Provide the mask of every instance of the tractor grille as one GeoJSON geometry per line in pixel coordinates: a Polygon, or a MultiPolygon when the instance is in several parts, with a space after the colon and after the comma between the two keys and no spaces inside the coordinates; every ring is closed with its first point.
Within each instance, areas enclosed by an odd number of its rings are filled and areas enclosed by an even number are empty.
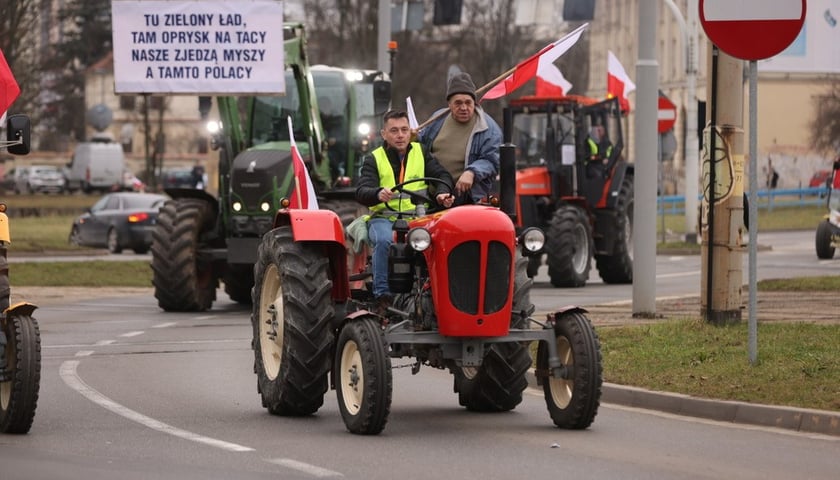
{"type": "Polygon", "coordinates": [[[484,279],[480,279],[481,271],[482,243],[478,241],[469,241],[459,245],[450,252],[448,263],[449,287],[450,300],[453,306],[466,313],[474,315],[479,314],[479,286],[484,284],[485,294],[482,314],[490,314],[498,311],[503,308],[507,300],[510,288],[509,284],[511,257],[509,249],[501,242],[491,241],[487,247],[487,258],[486,275],[484,279]]]}
{"type": "Polygon", "coordinates": [[[509,249],[503,244],[499,242],[489,242],[487,273],[485,280],[484,314],[488,314],[496,312],[503,308],[507,300],[510,287],[509,283],[510,275],[511,257],[509,249]]]}
{"type": "Polygon", "coordinates": [[[448,266],[449,278],[450,298],[453,305],[460,310],[473,315],[478,313],[478,304],[479,296],[481,245],[479,241],[468,241],[453,249],[449,256],[448,266]]]}

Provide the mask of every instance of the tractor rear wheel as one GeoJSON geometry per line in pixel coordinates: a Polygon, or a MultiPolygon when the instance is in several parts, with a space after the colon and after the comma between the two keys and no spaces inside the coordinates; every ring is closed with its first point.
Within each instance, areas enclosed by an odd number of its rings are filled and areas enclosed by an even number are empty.
{"type": "Polygon", "coordinates": [[[626,176],[622,182],[615,206],[614,249],[611,255],[595,255],[596,266],[603,281],[609,284],[625,284],[632,283],[633,276],[632,240],[634,199],[633,176],[626,176]]]}
{"type": "Polygon", "coordinates": [[[202,233],[212,228],[214,220],[212,208],[207,202],[193,199],[174,199],[166,202],[160,211],[153,234],[152,255],[153,284],[158,305],[166,311],[203,311],[209,309],[215,299],[218,280],[211,261],[200,259],[197,253],[202,233]]]}
{"type": "Polygon", "coordinates": [[[0,432],[22,434],[29,431],[33,422],[39,394],[41,363],[41,345],[39,328],[35,319],[28,315],[17,315],[13,314],[0,321],[6,342],[5,349],[5,378],[0,378],[0,432]]]}
{"type": "Polygon", "coordinates": [[[388,419],[392,398],[392,375],[390,359],[387,355],[383,332],[379,323],[372,318],[367,317],[348,322],[342,327],[338,337],[335,359],[334,371],[339,408],[347,429],[352,433],[365,435],[381,433],[388,419]]]}
{"type": "Polygon", "coordinates": [[[549,274],[552,285],[556,287],[581,287],[585,285],[589,276],[593,245],[592,229],[586,213],[580,208],[570,205],[561,205],[555,212],[553,217],[550,221],[546,234],[546,243],[547,263],[549,267],[549,274]]]}
{"type": "MultiPolygon", "coordinates": [[[[568,370],[568,378],[556,378],[552,376],[543,379],[544,396],[551,418],[557,427],[569,429],[584,429],[591,425],[597,413],[601,393],[602,379],[602,366],[599,339],[589,319],[581,312],[560,313],[554,323],[555,338],[559,359],[568,370]]],[[[540,342],[537,358],[537,368],[542,371],[548,371],[548,349],[540,342]]]]}
{"type": "Polygon", "coordinates": [[[290,227],[279,227],[267,233],[260,244],[255,272],[255,280],[252,316],[253,337],[252,346],[255,352],[255,370],[263,405],[271,413],[277,415],[300,416],[315,413],[323,404],[324,395],[327,390],[333,337],[330,323],[334,316],[334,309],[331,298],[332,283],[329,279],[329,262],[316,247],[295,242],[290,227]]]}
{"type": "Polygon", "coordinates": [[[819,223],[816,233],[816,254],[819,259],[833,259],[835,252],[835,248],[831,246],[832,229],[834,229],[827,218],[819,223]]]}

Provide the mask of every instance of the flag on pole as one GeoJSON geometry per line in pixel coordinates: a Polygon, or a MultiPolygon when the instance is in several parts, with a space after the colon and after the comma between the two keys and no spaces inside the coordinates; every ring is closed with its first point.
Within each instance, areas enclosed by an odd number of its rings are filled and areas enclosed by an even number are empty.
{"type": "Polygon", "coordinates": [[[539,52],[516,65],[509,75],[484,94],[480,101],[487,99],[495,99],[509,94],[522,86],[537,75],[541,70],[548,71],[552,63],[566,52],[577,42],[584,30],[588,27],[588,22],[555,42],[543,48],[539,52]]]}
{"type": "Polygon", "coordinates": [[[560,70],[552,63],[546,63],[544,66],[541,62],[537,72],[535,94],[539,97],[559,97],[563,96],[569,92],[573,85],[565,78],[560,70]]]}
{"type": "Polygon", "coordinates": [[[5,120],[5,114],[8,109],[20,94],[20,89],[14,77],[1,49],[0,52],[0,114],[5,120]]]}
{"type": "Polygon", "coordinates": [[[413,130],[418,129],[418,123],[411,99],[411,97],[406,97],[406,104],[409,123],[409,127],[413,130]]]}
{"type": "Polygon", "coordinates": [[[301,156],[294,139],[292,120],[289,115],[288,122],[291,147],[292,161],[294,172],[294,194],[290,199],[290,208],[297,209],[319,209],[317,199],[312,181],[305,164],[301,156]]]}
{"type": "Polygon", "coordinates": [[[635,90],[636,86],[634,82],[630,79],[619,61],[612,51],[608,51],[607,94],[608,98],[612,98],[617,97],[622,111],[626,112],[630,110],[629,100],[626,95],[635,90]]]}

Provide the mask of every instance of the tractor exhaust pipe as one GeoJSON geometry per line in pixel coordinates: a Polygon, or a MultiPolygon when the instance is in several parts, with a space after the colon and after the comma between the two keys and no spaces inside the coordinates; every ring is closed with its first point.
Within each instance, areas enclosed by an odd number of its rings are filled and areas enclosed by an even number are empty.
{"type": "Polygon", "coordinates": [[[503,135],[503,143],[500,147],[500,204],[501,210],[509,216],[515,223],[516,217],[516,179],[515,181],[516,170],[515,145],[511,142],[512,134],[512,111],[508,108],[504,108],[503,135]]]}

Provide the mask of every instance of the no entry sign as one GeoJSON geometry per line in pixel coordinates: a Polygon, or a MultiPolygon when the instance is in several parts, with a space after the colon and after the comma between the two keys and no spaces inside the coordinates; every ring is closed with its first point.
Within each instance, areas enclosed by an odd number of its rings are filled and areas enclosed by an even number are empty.
{"type": "Polygon", "coordinates": [[[806,12],[806,0],[699,0],[699,14],[701,23],[709,39],[724,52],[736,58],[747,60],[758,60],[768,58],[781,52],[793,42],[799,33],[804,23],[806,12]]]}
{"type": "Polygon", "coordinates": [[[664,133],[671,129],[675,124],[677,112],[676,109],[676,105],[671,102],[666,96],[660,95],[658,99],[658,133],[664,133]]]}

